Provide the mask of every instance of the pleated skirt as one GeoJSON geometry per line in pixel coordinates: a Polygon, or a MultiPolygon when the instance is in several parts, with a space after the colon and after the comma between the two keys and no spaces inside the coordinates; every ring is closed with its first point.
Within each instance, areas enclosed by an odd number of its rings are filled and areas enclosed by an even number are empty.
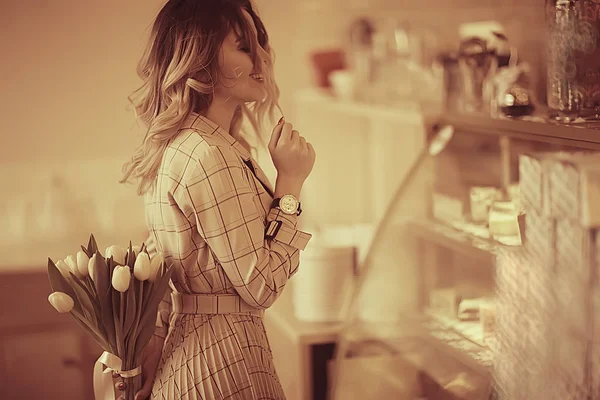
{"type": "Polygon", "coordinates": [[[171,319],[170,329],[164,344],[163,352],[154,383],[151,399],[172,400],[180,399],[189,400],[285,400],[285,395],[274,367],[272,354],[266,334],[262,317],[238,314],[193,315],[187,314],[175,314],[171,319]]]}

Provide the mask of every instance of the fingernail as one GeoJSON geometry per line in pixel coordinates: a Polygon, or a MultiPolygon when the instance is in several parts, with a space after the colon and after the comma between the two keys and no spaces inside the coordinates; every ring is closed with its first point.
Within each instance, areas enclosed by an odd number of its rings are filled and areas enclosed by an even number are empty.
{"type": "Polygon", "coordinates": [[[279,125],[281,125],[284,121],[284,116],[283,116],[279,119],[278,124],[279,125]]]}

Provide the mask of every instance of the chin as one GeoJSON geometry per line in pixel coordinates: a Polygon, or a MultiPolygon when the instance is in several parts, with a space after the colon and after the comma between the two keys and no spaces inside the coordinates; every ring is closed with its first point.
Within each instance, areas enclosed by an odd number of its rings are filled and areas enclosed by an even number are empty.
{"type": "Polygon", "coordinates": [[[265,98],[267,94],[265,90],[261,90],[259,91],[253,91],[253,93],[248,93],[248,96],[245,96],[245,103],[261,102],[265,98]]]}

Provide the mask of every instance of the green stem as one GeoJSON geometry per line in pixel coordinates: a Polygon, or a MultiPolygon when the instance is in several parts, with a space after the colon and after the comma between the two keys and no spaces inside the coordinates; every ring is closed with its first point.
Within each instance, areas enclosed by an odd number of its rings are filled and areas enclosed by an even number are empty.
{"type": "MultiPolygon", "coordinates": [[[[121,330],[123,333],[124,321],[125,299],[125,297],[124,292],[120,292],[120,298],[119,323],[121,326],[121,330]]],[[[121,337],[122,343],[120,343],[121,350],[119,356],[122,359],[126,357],[125,351],[124,334],[120,335],[123,336],[121,337]]]]}

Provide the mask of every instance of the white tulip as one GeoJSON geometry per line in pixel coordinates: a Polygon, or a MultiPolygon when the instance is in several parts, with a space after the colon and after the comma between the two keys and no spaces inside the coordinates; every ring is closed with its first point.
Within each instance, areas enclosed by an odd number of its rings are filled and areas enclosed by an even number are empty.
{"type": "Polygon", "coordinates": [[[112,281],[112,285],[114,289],[120,292],[126,292],[129,286],[131,279],[131,274],[130,270],[128,266],[116,266],[113,272],[112,281]]]}
{"type": "Polygon", "coordinates": [[[89,261],[89,257],[82,251],[78,251],[77,254],[77,268],[79,272],[80,275],[84,277],[88,275],[89,274],[88,265],[89,261]]]}
{"type": "Polygon", "coordinates": [[[64,277],[70,277],[70,269],[63,260],[60,260],[55,264],[57,268],[64,277]]]}
{"type": "Polygon", "coordinates": [[[69,269],[76,277],[80,279],[83,278],[78,268],[76,259],[72,256],[74,255],[69,255],[64,260],[69,269]]]}
{"type": "Polygon", "coordinates": [[[161,253],[157,253],[151,260],[150,265],[150,270],[149,279],[147,279],[151,282],[155,282],[159,277],[160,279],[160,267],[162,262],[164,262],[164,259],[161,253]]]}
{"type": "Polygon", "coordinates": [[[141,281],[145,281],[145,280],[149,279],[151,272],[151,265],[149,256],[145,253],[140,253],[137,257],[134,266],[134,274],[135,278],[141,281]]]}
{"type": "Polygon", "coordinates": [[[97,255],[95,254],[93,254],[88,263],[88,273],[93,282],[94,280],[94,273],[96,266],[97,255]]]}
{"type": "Polygon", "coordinates": [[[61,292],[54,292],[49,295],[48,300],[53,307],[60,313],[67,313],[71,311],[74,307],[74,300],[70,296],[65,293],[61,292]]]}
{"type": "Polygon", "coordinates": [[[125,249],[121,247],[116,245],[112,245],[106,249],[105,257],[108,261],[112,255],[114,261],[118,264],[121,265],[125,264],[126,249],[125,251],[125,249]]]}

